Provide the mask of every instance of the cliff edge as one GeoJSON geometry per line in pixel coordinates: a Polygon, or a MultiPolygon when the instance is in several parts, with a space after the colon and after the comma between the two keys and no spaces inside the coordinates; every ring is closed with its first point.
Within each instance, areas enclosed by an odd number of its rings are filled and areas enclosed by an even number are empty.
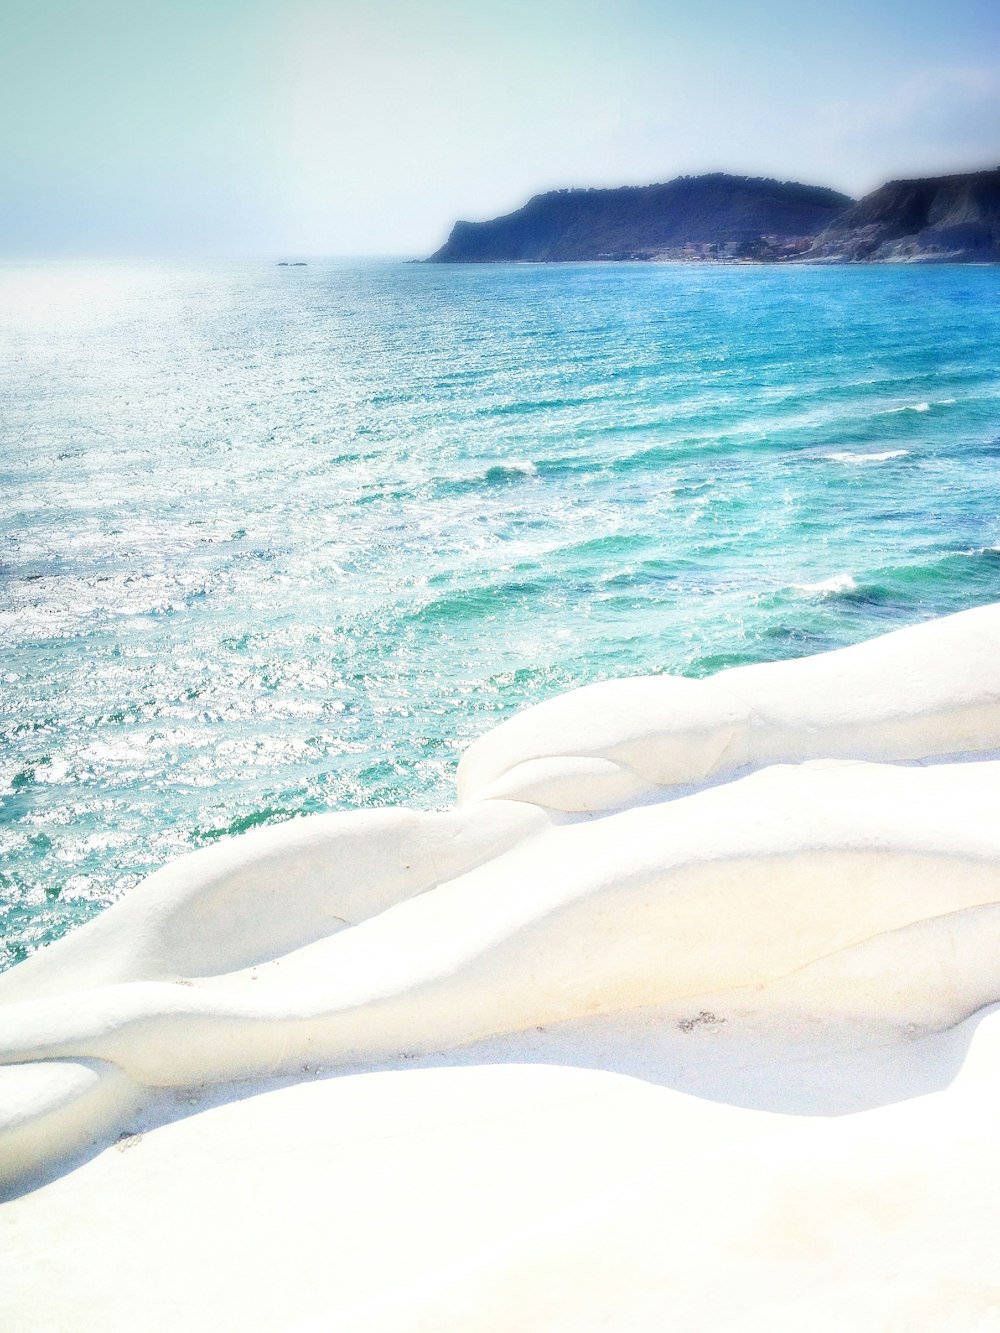
{"type": "Polygon", "coordinates": [[[988,171],[888,182],[837,216],[817,238],[804,258],[835,262],[1000,262],[1000,168],[988,171]]]}

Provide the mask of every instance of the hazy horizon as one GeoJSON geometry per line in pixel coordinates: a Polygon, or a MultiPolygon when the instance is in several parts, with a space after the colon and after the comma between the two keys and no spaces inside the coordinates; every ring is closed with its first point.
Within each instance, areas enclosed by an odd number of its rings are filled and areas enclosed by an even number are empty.
{"type": "Polygon", "coordinates": [[[945,13],[931,0],[887,4],[876,14],[858,0],[845,0],[835,12],[781,0],[754,14],[727,0],[709,0],[696,11],[648,0],[553,0],[544,7],[502,0],[483,13],[464,0],[430,0],[421,9],[393,0],[218,0],[205,9],[190,0],[151,0],[141,8],[118,0],[14,0],[0,19],[3,115],[0,152],[8,198],[0,219],[0,258],[141,258],[190,256],[423,256],[443,243],[454,221],[509,213],[539,191],[568,187],[646,184],[714,170],[827,185],[858,198],[887,179],[994,167],[1000,156],[1000,12],[983,0],[956,0],[945,13]]]}

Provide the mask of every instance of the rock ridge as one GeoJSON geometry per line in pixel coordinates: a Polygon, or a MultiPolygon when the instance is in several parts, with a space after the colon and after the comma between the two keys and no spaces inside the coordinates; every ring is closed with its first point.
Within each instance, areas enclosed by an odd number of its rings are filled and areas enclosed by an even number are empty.
{"type": "Polygon", "coordinates": [[[549,262],[597,261],[890,263],[1000,262],[1000,168],[888,182],[858,201],[825,187],[716,173],[676,179],[667,183],[611,189],[568,189],[539,194],[511,214],[482,222],[457,221],[445,245],[428,258],[433,263],[549,262]]]}
{"type": "Polygon", "coordinates": [[[457,221],[446,244],[429,258],[434,263],[473,263],[515,261],[550,262],[748,256],[758,252],[764,244],[794,253],[802,249],[853,201],[828,187],[714,173],[708,175],[679,177],[667,183],[611,188],[559,190],[537,195],[514,213],[485,222],[457,221]]]}

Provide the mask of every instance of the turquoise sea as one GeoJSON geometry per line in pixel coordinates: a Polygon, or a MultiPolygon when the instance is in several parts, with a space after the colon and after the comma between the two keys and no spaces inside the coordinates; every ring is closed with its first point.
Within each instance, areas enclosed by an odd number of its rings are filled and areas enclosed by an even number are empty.
{"type": "Polygon", "coordinates": [[[7,965],[95,913],[164,861],[229,834],[313,811],[402,803],[430,809],[450,803],[458,755],[467,742],[518,708],[595,678],[664,671],[703,675],[733,664],[810,654],[1000,597],[1000,267],[777,268],[616,265],[445,267],[315,260],[296,269],[267,262],[203,265],[0,265],[0,965],[7,965]]]}

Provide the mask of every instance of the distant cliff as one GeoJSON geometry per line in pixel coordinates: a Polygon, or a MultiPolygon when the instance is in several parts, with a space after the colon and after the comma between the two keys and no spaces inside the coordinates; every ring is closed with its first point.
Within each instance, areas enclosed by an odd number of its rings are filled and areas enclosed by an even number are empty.
{"type": "Polygon", "coordinates": [[[849,207],[851,199],[830,189],[774,180],[713,174],[641,187],[563,190],[537,195],[515,213],[486,222],[457,221],[446,244],[429,258],[431,262],[563,261],[644,259],[785,258],[808,249],[813,239],[849,207]]]}
{"type": "Polygon", "coordinates": [[[939,177],[889,182],[844,211],[817,238],[804,258],[836,262],[1000,262],[1000,169],[939,177]]]}

